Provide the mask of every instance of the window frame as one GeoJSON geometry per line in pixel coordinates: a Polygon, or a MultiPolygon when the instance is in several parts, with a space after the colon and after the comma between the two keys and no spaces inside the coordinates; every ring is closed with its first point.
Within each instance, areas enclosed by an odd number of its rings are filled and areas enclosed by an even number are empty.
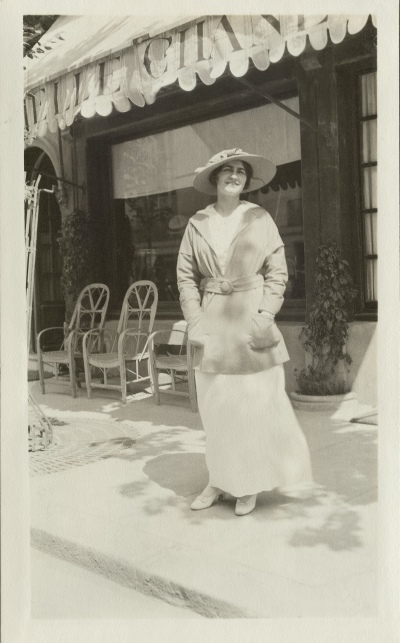
{"type": "Polygon", "coordinates": [[[366,264],[369,259],[377,259],[377,271],[378,269],[378,254],[374,255],[367,255],[365,251],[365,214],[370,213],[377,213],[377,229],[379,225],[379,219],[378,208],[363,208],[363,170],[367,167],[378,167],[378,160],[373,162],[363,162],[363,141],[362,126],[364,122],[378,120],[378,114],[362,116],[362,77],[377,71],[373,69],[369,71],[368,69],[357,73],[357,94],[358,126],[357,130],[358,138],[358,162],[359,184],[359,214],[362,244],[361,247],[362,280],[360,284],[362,291],[363,307],[366,312],[377,312],[378,300],[374,301],[366,301],[366,286],[367,274],[366,264]]]}
{"type": "Polygon", "coordinates": [[[354,306],[354,321],[377,321],[378,302],[367,302],[365,295],[365,275],[363,213],[362,188],[362,156],[361,117],[362,113],[361,76],[373,72],[377,71],[376,60],[368,59],[350,63],[337,65],[338,113],[338,123],[341,133],[339,157],[340,167],[341,230],[342,242],[344,253],[349,262],[354,281],[358,291],[354,306]]]}

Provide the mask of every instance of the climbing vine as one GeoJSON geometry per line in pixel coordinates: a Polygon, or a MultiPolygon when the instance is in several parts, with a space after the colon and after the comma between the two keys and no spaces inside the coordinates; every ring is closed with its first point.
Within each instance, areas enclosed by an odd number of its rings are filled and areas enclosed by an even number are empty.
{"type": "Polygon", "coordinates": [[[93,281],[93,249],[91,225],[88,217],[86,213],[80,210],[74,210],[73,212],[64,217],[58,241],[63,261],[63,265],[61,281],[65,297],[67,301],[75,302],[81,290],[87,285],[93,281]]]}
{"type": "Polygon", "coordinates": [[[319,247],[317,257],[316,287],[314,293],[314,303],[306,324],[302,329],[299,338],[306,352],[311,355],[312,360],[310,365],[303,369],[295,372],[300,393],[308,395],[328,395],[341,394],[348,391],[348,385],[344,380],[336,376],[337,366],[341,361],[348,365],[352,364],[352,359],[347,351],[348,329],[348,317],[350,304],[354,301],[357,293],[348,268],[348,262],[340,257],[339,249],[335,242],[330,242],[319,247]]]}

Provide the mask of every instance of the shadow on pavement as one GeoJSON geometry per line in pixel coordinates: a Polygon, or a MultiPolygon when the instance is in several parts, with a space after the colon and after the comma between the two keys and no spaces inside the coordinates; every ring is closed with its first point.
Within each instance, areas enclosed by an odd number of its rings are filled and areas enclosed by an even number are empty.
{"type": "MultiPolygon", "coordinates": [[[[365,532],[365,509],[377,501],[377,427],[353,424],[333,418],[300,414],[299,418],[310,448],[314,478],[317,486],[308,496],[298,497],[276,490],[259,494],[256,510],[251,514],[250,522],[280,521],[290,525],[288,543],[293,547],[312,547],[323,545],[332,550],[351,550],[361,547],[365,532]]],[[[57,404],[68,417],[100,413],[106,419],[143,423],[144,433],[136,440],[118,436],[109,441],[117,440],[121,448],[102,457],[143,462],[143,477],[121,486],[117,491],[123,496],[134,499],[140,497],[144,500],[143,510],[149,514],[162,513],[173,506],[181,512],[180,518],[195,525],[217,519],[237,521],[233,511],[234,501],[218,503],[206,511],[192,512],[189,508],[190,501],[206,486],[208,478],[204,455],[204,435],[199,414],[194,414],[186,404],[164,403],[157,407],[148,395],[142,399],[132,397],[124,407],[118,399],[73,400],[67,395],[65,403],[58,395],[57,404]],[[167,497],[162,493],[157,497],[154,485],[173,493],[167,497]]],[[[51,403],[51,396],[42,396],[40,403],[51,403]]],[[[92,449],[99,445],[101,441],[91,441],[92,449]]],[[[50,415],[57,415],[57,411],[51,407],[50,415]]]]}
{"type": "MultiPolygon", "coordinates": [[[[351,550],[363,546],[360,508],[377,501],[376,477],[377,473],[377,457],[376,432],[359,429],[355,432],[340,432],[347,424],[338,422],[337,427],[340,434],[340,440],[311,453],[316,487],[312,492],[298,496],[276,490],[259,494],[257,509],[252,515],[257,522],[274,521],[289,521],[293,526],[289,543],[292,547],[310,547],[322,544],[334,551],[351,550]]],[[[161,512],[172,506],[182,508],[182,518],[191,522],[202,522],[216,518],[237,520],[233,513],[234,501],[217,503],[209,510],[192,513],[189,508],[190,501],[207,485],[208,478],[204,454],[185,450],[180,439],[181,429],[175,429],[167,433],[160,431],[141,439],[136,446],[139,452],[133,454],[111,456],[130,460],[140,458],[148,459],[143,470],[149,481],[173,492],[173,497],[157,501],[153,494],[143,509],[150,514],[161,512]],[[187,498],[187,509],[182,507],[181,497],[187,498]]],[[[146,483],[142,480],[122,486],[119,491],[122,495],[134,498],[139,495],[146,496],[146,483]]]]}

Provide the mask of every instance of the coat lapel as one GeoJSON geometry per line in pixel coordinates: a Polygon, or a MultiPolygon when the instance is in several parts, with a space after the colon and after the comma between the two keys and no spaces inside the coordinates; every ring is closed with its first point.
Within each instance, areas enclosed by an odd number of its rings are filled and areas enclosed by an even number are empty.
{"type": "Polygon", "coordinates": [[[213,243],[213,239],[211,235],[209,223],[209,218],[215,214],[210,205],[204,210],[200,211],[190,218],[190,223],[197,229],[208,244],[215,253],[216,253],[215,245],[213,243]]]}
{"type": "MultiPolygon", "coordinates": [[[[210,230],[209,222],[210,218],[216,214],[213,206],[209,206],[203,210],[198,211],[195,215],[191,217],[190,221],[197,229],[216,255],[216,250],[210,230]]],[[[227,267],[238,236],[258,215],[257,211],[261,208],[249,202],[245,201],[240,206],[247,206],[243,210],[240,222],[233,238],[232,239],[228,253],[226,265],[227,267]]]]}
{"type": "Polygon", "coordinates": [[[225,268],[225,274],[229,273],[228,272],[228,268],[236,247],[238,238],[241,233],[259,216],[261,209],[253,204],[249,203],[249,207],[243,214],[241,220],[234,236],[232,240],[227,254],[225,268]]]}

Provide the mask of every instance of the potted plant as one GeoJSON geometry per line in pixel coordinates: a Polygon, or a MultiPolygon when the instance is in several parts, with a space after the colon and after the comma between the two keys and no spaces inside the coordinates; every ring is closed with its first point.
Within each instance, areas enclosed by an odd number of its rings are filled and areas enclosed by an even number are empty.
{"type": "Polygon", "coordinates": [[[349,308],[357,293],[348,269],[348,262],[341,258],[337,244],[333,241],[319,247],[317,257],[316,285],[314,295],[314,302],[306,323],[302,329],[299,337],[308,357],[309,364],[301,370],[295,369],[298,391],[290,394],[295,408],[307,408],[311,410],[337,408],[349,401],[354,407],[355,394],[351,393],[347,380],[347,371],[352,359],[347,350],[349,308]]]}

